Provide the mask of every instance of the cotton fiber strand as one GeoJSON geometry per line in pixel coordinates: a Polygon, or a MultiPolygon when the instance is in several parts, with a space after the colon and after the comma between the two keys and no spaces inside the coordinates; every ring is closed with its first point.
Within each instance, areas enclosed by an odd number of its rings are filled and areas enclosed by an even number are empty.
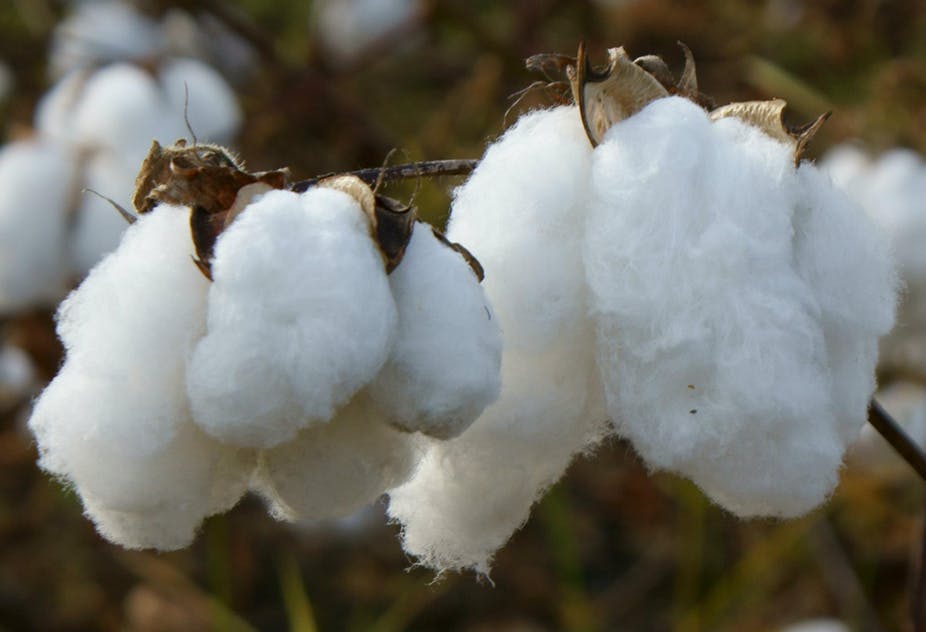
{"type": "Polygon", "coordinates": [[[270,191],[249,206],[218,239],[212,269],[214,281],[209,290],[208,334],[198,345],[190,365],[187,387],[195,419],[210,434],[226,442],[249,447],[270,447],[291,439],[300,429],[331,419],[335,412],[375,376],[386,360],[394,337],[397,315],[381,257],[370,236],[370,226],[359,205],[348,194],[328,189],[312,189],[301,195],[286,191],[270,191]]]}
{"type": "Polygon", "coordinates": [[[465,433],[448,442],[433,441],[411,481],[390,492],[389,516],[401,523],[404,548],[424,565],[440,571],[470,568],[487,574],[493,555],[525,521],[536,499],[562,475],[574,455],[594,445],[604,432],[604,418],[595,374],[590,325],[585,315],[585,298],[581,254],[581,229],[591,149],[575,108],[562,108],[526,115],[489,150],[469,181],[456,191],[448,237],[468,246],[486,270],[484,286],[505,339],[502,363],[502,394],[465,433]]]}
{"type": "Polygon", "coordinates": [[[869,227],[831,195],[817,174],[794,172],[791,148],[732,118],[712,123],[701,109],[680,97],[657,100],[636,115],[614,126],[593,154],[592,197],[586,229],[586,269],[592,294],[591,311],[597,326],[598,361],[610,414],[619,433],[628,437],[650,465],[685,473],[717,502],[738,515],[796,516],[821,503],[834,487],[845,446],[865,421],[857,403],[870,397],[874,360],[868,352],[891,321],[894,285],[887,253],[877,241],[859,238],[869,227]],[[825,230],[833,228],[864,248],[853,267],[871,264],[877,269],[857,281],[842,268],[846,255],[825,230]],[[853,283],[861,283],[861,293],[888,303],[854,317],[850,312],[859,302],[853,283]],[[833,399],[848,396],[850,405],[833,399]]]}
{"type": "Polygon", "coordinates": [[[390,284],[398,310],[398,326],[396,340],[388,361],[370,387],[370,394],[377,405],[378,413],[395,426],[444,439],[460,435],[497,396],[500,390],[501,335],[478,279],[461,255],[440,241],[427,224],[417,223],[401,264],[390,274],[390,284]]]}
{"type": "Polygon", "coordinates": [[[58,331],[67,351],[66,364],[37,401],[29,424],[38,441],[41,467],[73,484],[101,533],[130,548],[175,548],[189,544],[202,517],[231,506],[245,490],[252,465],[246,453],[223,446],[206,436],[192,422],[186,401],[184,370],[194,342],[205,330],[207,282],[190,262],[189,209],[162,205],[130,227],[118,249],[102,261],[58,309],[58,331]]]}
{"type": "Polygon", "coordinates": [[[34,304],[53,303],[63,294],[67,273],[67,266],[64,256],[67,227],[63,213],[75,194],[76,174],[68,151],[50,142],[24,141],[10,144],[0,150],[0,313],[15,311],[34,304]]]}
{"type": "Polygon", "coordinates": [[[415,437],[396,430],[383,423],[364,396],[360,395],[340,411],[327,423],[302,430],[294,439],[277,447],[262,451],[255,486],[270,502],[272,512],[277,518],[292,521],[312,521],[345,517],[375,500],[387,490],[402,483],[411,475],[419,454],[415,437]]]}

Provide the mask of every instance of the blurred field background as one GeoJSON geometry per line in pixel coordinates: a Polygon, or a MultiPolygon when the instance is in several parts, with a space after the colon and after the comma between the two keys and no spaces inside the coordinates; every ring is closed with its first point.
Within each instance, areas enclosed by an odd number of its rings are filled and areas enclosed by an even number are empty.
{"type": "MultiPolygon", "coordinates": [[[[613,442],[577,462],[535,509],[529,522],[498,555],[490,582],[468,575],[434,576],[403,555],[393,526],[384,524],[381,505],[343,522],[299,527],[274,522],[252,497],[228,514],[210,519],[192,549],[163,555],[125,551],[101,540],[81,513],[79,500],[36,469],[34,447],[23,424],[29,402],[21,399],[0,406],[0,630],[25,631],[352,630],[578,631],[607,630],[739,631],[774,630],[803,619],[832,616],[856,630],[911,630],[909,613],[923,520],[923,483],[901,466],[888,475],[847,466],[836,494],[825,507],[798,521],[741,521],[711,505],[692,484],[668,474],[649,475],[627,443],[613,442]]],[[[466,2],[433,0],[418,2],[414,13],[364,47],[345,53],[323,39],[322,5],[294,0],[263,1],[167,0],[140,5],[156,17],[175,7],[219,20],[249,43],[252,65],[225,69],[245,109],[244,125],[235,146],[253,170],[289,166],[296,177],[380,165],[391,148],[400,149],[394,161],[479,157],[487,142],[502,132],[510,95],[538,78],[525,72],[522,59],[536,52],[573,53],[582,39],[600,61],[607,46],[624,45],[632,56],[656,52],[678,70],[684,60],[676,40],[687,43],[697,59],[701,89],[719,102],[779,97],[789,101],[794,122],[808,122],[827,109],[835,113],[811,146],[811,157],[848,138],[860,138],[874,151],[901,145],[926,152],[926,5],[918,0],[683,2],[664,0],[466,2]]],[[[12,72],[12,88],[0,108],[5,140],[27,136],[36,102],[48,87],[47,52],[50,35],[70,5],[49,0],[9,0],[0,5],[0,58],[12,72]]],[[[61,358],[49,310],[4,318],[0,335],[29,352],[44,381],[52,377],[61,358]]],[[[416,200],[424,217],[438,225],[445,220],[450,191],[458,179],[424,182],[416,200]]],[[[414,182],[391,189],[395,197],[410,196],[414,182]]]]}

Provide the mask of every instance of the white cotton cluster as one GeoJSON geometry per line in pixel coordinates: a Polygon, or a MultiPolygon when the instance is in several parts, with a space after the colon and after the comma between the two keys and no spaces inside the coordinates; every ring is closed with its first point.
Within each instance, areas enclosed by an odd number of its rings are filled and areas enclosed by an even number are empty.
{"type": "Polygon", "coordinates": [[[6,410],[25,401],[39,384],[36,370],[29,355],[21,348],[12,344],[3,344],[0,348],[0,410],[6,410]]]}
{"type": "Polygon", "coordinates": [[[63,212],[76,194],[76,175],[72,157],[66,149],[52,143],[30,140],[8,144],[0,150],[0,313],[10,313],[38,304],[53,303],[63,295],[67,279],[66,254],[66,221],[63,212]]]}
{"type": "Polygon", "coordinates": [[[854,145],[844,144],[828,152],[821,165],[853,199],[862,206],[875,223],[887,234],[891,242],[905,286],[895,328],[881,344],[882,367],[887,370],[914,376],[926,376],[926,247],[926,212],[923,201],[926,197],[926,159],[911,150],[899,149],[888,151],[875,158],[854,145]]]}
{"type": "Polygon", "coordinates": [[[390,275],[390,285],[398,310],[398,327],[396,339],[388,362],[370,386],[370,394],[381,416],[397,427],[409,431],[417,431],[442,439],[454,438],[468,428],[489,404],[496,400],[500,392],[501,334],[478,279],[463,257],[440,240],[426,224],[418,223],[415,228],[401,263],[390,275]]]}
{"type": "Polygon", "coordinates": [[[322,0],[314,5],[315,31],[322,48],[335,63],[348,64],[362,56],[374,47],[403,29],[420,21],[423,9],[419,0],[322,0]]]}
{"type": "Polygon", "coordinates": [[[658,100],[610,130],[593,156],[591,201],[586,228],[585,262],[592,295],[591,313],[597,327],[597,357],[610,413],[618,432],[631,440],[649,465],[685,473],[717,502],[738,515],[796,516],[823,502],[835,485],[844,451],[861,428],[873,388],[877,338],[892,327],[896,285],[887,246],[861,213],[811,165],[792,167],[792,148],[733,118],[712,123],[705,112],[687,100],[672,98],[658,100]]]}
{"type": "MultiPolygon", "coordinates": [[[[0,262],[0,310],[21,309],[57,300],[66,281],[86,275],[101,257],[115,248],[127,223],[104,198],[80,190],[91,189],[130,209],[135,176],[154,139],[170,142],[189,135],[184,116],[185,106],[190,123],[200,139],[226,143],[241,124],[241,112],[232,90],[217,72],[201,62],[182,58],[161,59],[154,71],[126,62],[115,61],[98,69],[89,64],[78,64],[41,99],[35,115],[37,138],[9,145],[0,157],[0,203],[0,262]]],[[[122,12],[131,9],[113,9],[115,17],[101,20],[102,35],[109,29],[126,32],[126,44],[134,41],[146,51],[145,38],[134,31],[122,12]]],[[[78,35],[94,25],[93,19],[85,18],[75,28],[78,35]]],[[[127,53],[116,37],[113,52],[127,53]]]]}
{"type": "Polygon", "coordinates": [[[188,391],[197,422],[212,436],[241,445],[270,448],[292,438],[300,430],[329,420],[340,407],[377,374],[389,354],[398,317],[381,257],[370,237],[369,223],[356,201],[344,192],[314,187],[302,195],[286,191],[270,191],[255,202],[221,235],[216,247],[209,303],[208,334],[197,346],[190,368],[188,391]]]}
{"type": "Polygon", "coordinates": [[[594,373],[590,326],[585,318],[585,293],[581,255],[583,200],[591,151],[575,108],[564,108],[525,116],[488,150],[474,174],[455,194],[448,237],[466,245],[487,271],[484,286],[505,341],[502,363],[502,394],[464,434],[447,442],[432,442],[412,480],[390,492],[389,516],[401,523],[404,548],[424,565],[441,570],[471,568],[487,574],[492,556],[527,518],[533,502],[563,474],[573,455],[593,445],[603,433],[604,419],[594,373]]]}
{"type": "Polygon", "coordinates": [[[246,491],[252,455],[234,446],[222,445],[202,432],[193,422],[186,399],[185,366],[194,344],[205,329],[207,282],[190,263],[189,209],[164,206],[141,218],[128,231],[118,250],[96,267],[81,286],[62,303],[58,313],[58,330],[68,354],[63,368],[37,401],[29,424],[39,443],[40,466],[73,485],[84,501],[86,511],[107,538],[131,548],[177,548],[189,544],[204,516],[228,509],[246,491]]]}

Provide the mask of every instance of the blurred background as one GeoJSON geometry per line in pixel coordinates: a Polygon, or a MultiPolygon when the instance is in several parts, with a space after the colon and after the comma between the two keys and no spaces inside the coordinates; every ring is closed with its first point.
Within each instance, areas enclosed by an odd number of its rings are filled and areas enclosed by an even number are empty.
{"type": "MultiPolygon", "coordinates": [[[[166,143],[188,134],[182,115],[186,99],[193,132],[233,146],[254,170],[289,166],[296,178],[379,165],[394,147],[397,161],[478,157],[504,129],[511,95],[539,78],[524,70],[523,58],[542,51],[574,54],[579,40],[588,42],[594,60],[605,61],[605,47],[624,45],[632,57],[659,53],[677,72],[684,62],[678,39],[690,46],[698,63],[700,87],[719,103],[776,97],[789,101],[791,122],[806,123],[827,109],[835,112],[809,149],[878,219],[879,208],[893,209],[883,225],[892,235],[926,235],[926,5],[918,0],[675,2],[668,0],[522,0],[506,3],[441,0],[236,0],[168,0],[132,3],[52,0],[7,0],[0,8],[0,281],[0,631],[368,630],[567,631],[606,630],[778,630],[808,619],[829,619],[805,630],[909,630],[916,595],[923,524],[923,483],[868,430],[847,462],[838,491],[825,507],[798,521],[741,521],[711,505],[693,485],[672,475],[648,473],[628,444],[614,441],[578,461],[536,508],[526,526],[498,554],[490,580],[467,574],[436,577],[405,556],[380,504],[336,523],[294,526],[275,522],[252,497],[226,515],[210,518],[193,548],[170,554],[125,551],[102,540],[81,513],[80,500],[37,469],[35,448],[25,426],[31,399],[54,374],[62,358],[52,319],[56,302],[117,240],[123,222],[104,202],[79,193],[87,185],[128,206],[134,174],[153,136],[166,143]]],[[[919,442],[926,440],[926,307],[916,307],[926,282],[926,239],[908,240],[896,248],[909,287],[900,329],[881,368],[884,402],[919,442]]],[[[455,178],[424,181],[416,199],[423,218],[442,226],[455,178]]],[[[507,115],[509,125],[523,109],[545,104],[537,91],[507,115]]],[[[392,186],[391,196],[408,199],[416,184],[392,186]]]]}

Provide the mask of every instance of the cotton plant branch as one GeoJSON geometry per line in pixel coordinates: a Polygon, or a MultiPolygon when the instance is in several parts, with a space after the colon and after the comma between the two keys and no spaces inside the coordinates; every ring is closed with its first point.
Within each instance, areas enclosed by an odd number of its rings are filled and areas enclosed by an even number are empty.
{"type": "Polygon", "coordinates": [[[448,159],[414,162],[382,167],[366,168],[358,170],[338,173],[333,172],[293,183],[290,188],[296,192],[302,192],[312,187],[325,178],[335,175],[351,175],[355,176],[372,186],[378,182],[388,182],[421,177],[426,178],[432,178],[444,176],[460,176],[470,174],[475,168],[479,161],[475,159],[448,159]]]}
{"type": "Polygon", "coordinates": [[[881,405],[877,400],[873,399],[870,404],[868,421],[878,432],[921,478],[926,482],[926,454],[923,450],[903,429],[900,425],[881,405]]]}

